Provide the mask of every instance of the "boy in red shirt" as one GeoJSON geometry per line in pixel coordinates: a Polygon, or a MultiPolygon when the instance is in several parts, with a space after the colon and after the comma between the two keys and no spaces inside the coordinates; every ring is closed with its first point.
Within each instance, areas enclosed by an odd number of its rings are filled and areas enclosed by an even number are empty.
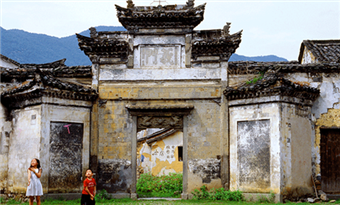
{"type": "Polygon", "coordinates": [[[88,177],[84,180],[83,184],[84,188],[82,192],[81,205],[95,205],[95,199],[94,199],[96,192],[96,184],[95,179],[91,176],[93,176],[92,170],[91,169],[87,169],[85,176],[88,177]]]}

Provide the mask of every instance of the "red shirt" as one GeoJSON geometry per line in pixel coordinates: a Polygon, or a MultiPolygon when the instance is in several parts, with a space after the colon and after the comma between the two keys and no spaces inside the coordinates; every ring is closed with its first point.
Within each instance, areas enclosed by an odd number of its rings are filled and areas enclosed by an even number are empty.
{"type": "Polygon", "coordinates": [[[94,194],[94,188],[96,185],[95,179],[94,178],[90,179],[86,178],[83,183],[84,188],[82,192],[82,194],[89,195],[89,194],[86,190],[85,188],[88,187],[88,189],[93,196],[94,194]]]}

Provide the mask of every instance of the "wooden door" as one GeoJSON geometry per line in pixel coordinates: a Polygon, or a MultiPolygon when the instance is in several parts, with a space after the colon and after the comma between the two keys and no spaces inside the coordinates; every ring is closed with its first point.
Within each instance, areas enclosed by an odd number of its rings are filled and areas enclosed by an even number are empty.
{"type": "Polygon", "coordinates": [[[321,187],[324,192],[329,193],[340,193],[340,129],[321,129],[321,142],[320,146],[321,154],[321,187]]]}
{"type": "Polygon", "coordinates": [[[82,173],[82,151],[83,129],[83,124],[77,123],[55,122],[50,122],[50,142],[49,157],[50,161],[49,180],[49,188],[48,192],[53,193],[80,193],[81,191],[82,179],[81,181],[82,173]]]}

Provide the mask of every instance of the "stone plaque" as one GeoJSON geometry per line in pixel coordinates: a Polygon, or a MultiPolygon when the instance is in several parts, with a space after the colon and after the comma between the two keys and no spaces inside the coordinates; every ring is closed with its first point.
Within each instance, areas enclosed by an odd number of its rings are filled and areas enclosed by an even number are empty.
{"type": "Polygon", "coordinates": [[[239,186],[250,186],[262,188],[266,188],[270,187],[270,120],[259,120],[257,121],[242,121],[238,122],[237,151],[238,160],[239,180],[239,186]]]}
{"type": "Polygon", "coordinates": [[[179,67],[180,65],[180,54],[179,56],[180,51],[179,46],[142,46],[140,49],[140,66],[143,67],[179,67]]]}
{"type": "Polygon", "coordinates": [[[81,192],[82,180],[81,181],[82,173],[82,151],[83,129],[83,124],[77,123],[55,122],[51,122],[50,127],[50,157],[49,186],[48,188],[50,193],[77,193],[81,192]]]}

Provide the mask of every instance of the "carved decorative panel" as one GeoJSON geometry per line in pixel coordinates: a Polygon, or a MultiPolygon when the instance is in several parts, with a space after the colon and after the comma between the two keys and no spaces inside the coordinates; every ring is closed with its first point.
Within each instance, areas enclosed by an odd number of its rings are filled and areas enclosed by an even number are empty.
{"type": "Polygon", "coordinates": [[[161,128],[170,127],[178,129],[183,129],[183,117],[181,116],[173,116],[169,117],[165,116],[144,116],[142,117],[138,117],[137,122],[137,129],[139,130],[149,128],[161,128]]]}

